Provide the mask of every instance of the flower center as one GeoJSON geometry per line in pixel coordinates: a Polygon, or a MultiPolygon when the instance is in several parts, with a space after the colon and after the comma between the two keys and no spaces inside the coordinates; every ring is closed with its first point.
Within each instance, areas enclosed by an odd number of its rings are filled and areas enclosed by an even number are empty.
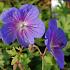
{"type": "Polygon", "coordinates": [[[20,28],[23,28],[27,26],[27,24],[23,22],[23,23],[20,24],[20,28]]]}
{"type": "Polygon", "coordinates": [[[26,29],[27,26],[27,22],[19,22],[18,27],[17,27],[19,31],[26,29]]]}

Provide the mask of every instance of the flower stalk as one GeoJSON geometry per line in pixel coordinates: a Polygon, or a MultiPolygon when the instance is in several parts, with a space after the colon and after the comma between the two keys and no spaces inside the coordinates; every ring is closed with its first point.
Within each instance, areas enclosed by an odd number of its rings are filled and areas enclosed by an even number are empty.
{"type": "Polygon", "coordinates": [[[24,70],[23,66],[18,60],[13,66],[13,70],[16,70],[17,68],[18,66],[20,70],[24,70]]]}

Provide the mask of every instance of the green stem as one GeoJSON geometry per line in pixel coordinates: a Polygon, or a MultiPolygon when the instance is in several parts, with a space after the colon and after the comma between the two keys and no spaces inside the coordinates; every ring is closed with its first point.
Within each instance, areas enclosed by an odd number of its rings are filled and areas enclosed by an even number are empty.
{"type": "Polygon", "coordinates": [[[42,60],[42,70],[44,70],[43,59],[42,60]]]}
{"type": "Polygon", "coordinates": [[[44,52],[41,57],[42,57],[42,70],[44,70],[44,57],[48,49],[46,48],[45,48],[44,52]]]}

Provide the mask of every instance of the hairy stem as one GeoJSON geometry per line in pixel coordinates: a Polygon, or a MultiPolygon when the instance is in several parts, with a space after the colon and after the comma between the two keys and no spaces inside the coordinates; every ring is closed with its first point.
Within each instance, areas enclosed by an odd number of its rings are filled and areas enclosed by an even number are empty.
{"type": "Polygon", "coordinates": [[[20,70],[24,70],[23,66],[20,62],[18,65],[18,66],[20,70]]]}
{"type": "Polygon", "coordinates": [[[28,50],[29,48],[30,53],[34,47],[36,49],[38,50],[40,54],[42,54],[39,48],[38,47],[38,46],[31,44],[30,43],[28,50]]]}
{"type": "Polygon", "coordinates": [[[13,66],[13,70],[16,70],[17,66],[16,62],[13,66]]]}

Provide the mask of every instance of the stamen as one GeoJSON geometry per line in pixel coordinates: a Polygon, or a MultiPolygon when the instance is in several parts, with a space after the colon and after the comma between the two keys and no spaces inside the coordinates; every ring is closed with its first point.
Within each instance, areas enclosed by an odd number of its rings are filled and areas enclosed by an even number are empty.
{"type": "Polygon", "coordinates": [[[19,22],[17,28],[17,29],[21,31],[22,30],[26,28],[27,26],[27,22],[19,22]]]}

